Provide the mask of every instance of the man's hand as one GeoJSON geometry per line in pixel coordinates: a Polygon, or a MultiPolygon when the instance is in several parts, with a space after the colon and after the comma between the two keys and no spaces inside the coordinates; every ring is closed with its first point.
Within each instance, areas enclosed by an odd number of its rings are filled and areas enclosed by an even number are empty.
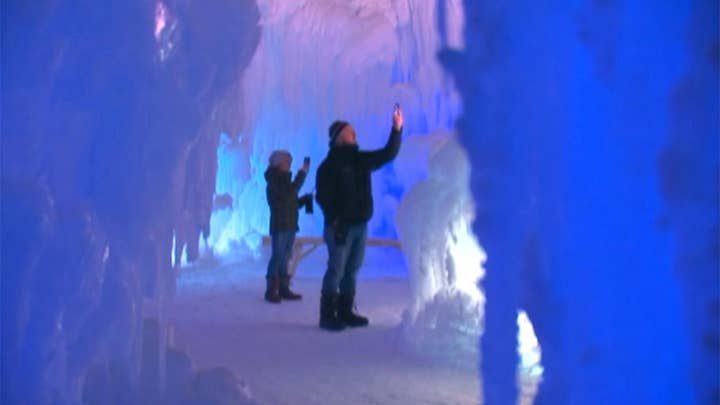
{"type": "Polygon", "coordinates": [[[399,105],[396,104],[393,115],[393,128],[398,131],[402,129],[404,120],[403,119],[403,114],[401,109],[399,105]]]}
{"type": "Polygon", "coordinates": [[[336,220],[334,224],[333,235],[334,241],[336,245],[344,245],[346,241],[348,231],[345,225],[339,221],[336,220]]]}

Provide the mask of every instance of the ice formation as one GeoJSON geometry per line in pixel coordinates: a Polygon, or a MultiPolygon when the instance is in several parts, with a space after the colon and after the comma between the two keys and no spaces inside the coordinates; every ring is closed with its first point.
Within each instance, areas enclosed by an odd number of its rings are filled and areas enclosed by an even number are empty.
{"type": "MultiPolygon", "coordinates": [[[[327,127],[336,119],[348,120],[356,128],[360,147],[368,149],[381,147],[385,143],[391,123],[393,103],[399,102],[405,111],[405,138],[452,128],[459,112],[458,95],[448,77],[436,60],[436,52],[440,44],[440,36],[435,30],[438,16],[435,8],[423,0],[370,1],[318,0],[285,1],[281,0],[259,0],[262,32],[258,48],[247,71],[242,91],[244,124],[237,132],[225,134],[218,152],[219,162],[216,193],[232,196],[232,209],[215,211],[212,220],[211,246],[222,256],[236,251],[252,254],[259,246],[259,235],[267,234],[268,212],[264,197],[265,183],[262,174],[266,168],[268,154],[275,149],[287,149],[295,156],[293,169],[297,171],[303,156],[311,156],[313,168],[303,189],[309,193],[314,187],[314,170],[328,151],[327,127]]],[[[390,165],[374,176],[375,215],[370,224],[370,235],[378,237],[395,237],[394,213],[408,182],[422,176],[427,168],[420,164],[411,164],[401,175],[390,165]]],[[[445,16],[450,23],[445,42],[461,45],[462,11],[460,1],[447,1],[445,16]]],[[[300,234],[322,235],[322,216],[301,216],[300,234]]]]}
{"type": "MultiPolygon", "coordinates": [[[[478,358],[457,357],[461,363],[481,362],[485,402],[503,404],[517,399],[518,334],[527,335],[525,317],[531,319],[542,350],[543,379],[537,403],[714,403],[720,399],[717,320],[720,292],[718,266],[718,1],[567,1],[548,6],[525,1],[427,0],[220,0],[212,2],[173,0],[110,2],[2,2],[2,219],[2,403],[129,403],[166,396],[165,386],[196,380],[197,395],[211,394],[216,384],[227,389],[229,401],[248,397],[247,388],[226,370],[200,372],[171,346],[165,317],[180,263],[197,261],[202,252],[256,254],[267,223],[261,176],[270,149],[288,148],[298,161],[307,154],[316,166],[327,151],[327,124],[339,117],[355,124],[363,148],[383,145],[396,100],[406,111],[406,153],[421,143],[436,146],[398,160],[375,176],[376,215],[370,225],[371,236],[402,237],[417,294],[404,324],[408,331],[442,322],[448,331],[477,326],[457,347],[477,351],[478,358]],[[430,156],[463,172],[471,194],[446,181],[433,195],[427,187],[447,175],[426,164],[430,156]],[[407,215],[419,215],[432,206],[435,210],[421,226],[438,226],[425,240],[409,231],[407,215]],[[453,140],[436,144],[437,135],[454,131],[471,164],[464,168],[453,140]],[[482,295],[471,287],[482,274],[483,252],[482,295]]],[[[321,218],[303,216],[302,233],[319,235],[321,218]]],[[[428,348],[446,338],[417,332],[428,348]]]]}

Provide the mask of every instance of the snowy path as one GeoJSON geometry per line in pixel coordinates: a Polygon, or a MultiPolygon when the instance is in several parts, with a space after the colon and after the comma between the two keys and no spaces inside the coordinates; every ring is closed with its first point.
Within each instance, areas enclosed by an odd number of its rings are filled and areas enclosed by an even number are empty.
{"type": "Polygon", "coordinates": [[[252,275],[239,276],[238,265],[208,269],[184,269],[171,315],[175,328],[175,345],[187,352],[199,368],[222,366],[229,367],[248,383],[254,399],[263,404],[473,404],[479,403],[479,380],[475,371],[462,370],[430,362],[405,351],[401,331],[398,326],[409,299],[409,287],[405,278],[361,279],[358,290],[358,307],[371,321],[370,328],[336,333],[323,332],[316,327],[319,302],[320,278],[315,274],[296,280],[293,288],[305,296],[300,303],[266,304],[262,299],[264,284],[261,271],[252,270],[252,275]]]}

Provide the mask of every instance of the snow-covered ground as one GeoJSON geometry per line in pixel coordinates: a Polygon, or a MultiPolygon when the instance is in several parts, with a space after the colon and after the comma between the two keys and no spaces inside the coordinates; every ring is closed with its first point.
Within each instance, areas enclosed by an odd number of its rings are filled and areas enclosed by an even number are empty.
{"type": "Polygon", "coordinates": [[[274,305],[263,302],[265,251],[259,259],[220,264],[201,264],[184,268],[178,281],[178,290],[170,316],[174,327],[174,345],[188,353],[198,368],[222,366],[229,368],[248,384],[253,399],[260,404],[475,404],[480,402],[480,381],[477,370],[456,367],[437,359],[432,360],[411,351],[404,340],[401,326],[403,311],[409,307],[411,296],[410,287],[400,253],[391,249],[369,248],[366,263],[360,274],[357,302],[359,311],[370,317],[370,328],[331,333],[318,330],[319,293],[325,252],[323,246],[300,263],[293,288],[304,295],[303,301],[274,305]]]}

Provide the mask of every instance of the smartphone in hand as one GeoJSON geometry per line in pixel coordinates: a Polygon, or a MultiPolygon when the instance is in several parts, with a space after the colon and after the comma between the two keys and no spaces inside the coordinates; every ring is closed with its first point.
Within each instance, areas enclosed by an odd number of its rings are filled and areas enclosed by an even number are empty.
{"type": "Polygon", "coordinates": [[[306,156],[303,161],[304,165],[309,165],[310,163],[310,157],[308,156],[306,156]]]}

